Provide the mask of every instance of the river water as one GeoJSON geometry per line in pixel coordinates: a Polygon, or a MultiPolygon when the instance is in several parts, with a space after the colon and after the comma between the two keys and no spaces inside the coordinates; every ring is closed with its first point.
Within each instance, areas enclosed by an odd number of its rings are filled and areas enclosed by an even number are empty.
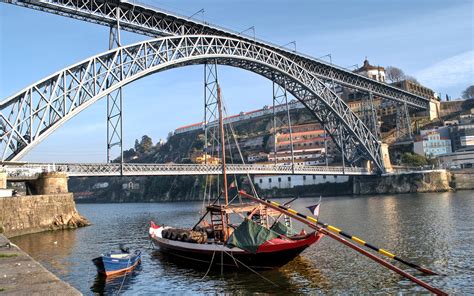
{"type": "MultiPolygon", "coordinates": [[[[217,271],[212,271],[206,276],[206,270],[197,270],[178,265],[151,248],[147,234],[149,221],[153,220],[160,224],[183,226],[191,226],[197,221],[201,202],[182,202],[178,203],[96,204],[77,204],[78,210],[92,222],[92,226],[75,230],[48,232],[22,236],[11,240],[59,277],[75,287],[86,295],[122,293],[128,295],[237,293],[306,294],[362,294],[425,293],[423,289],[327,237],[303,252],[300,257],[280,269],[261,272],[259,277],[251,272],[225,272],[223,276],[217,271]],[[134,272],[126,277],[107,281],[97,275],[91,259],[108,250],[117,248],[119,243],[124,243],[133,248],[142,248],[143,262],[134,272]]],[[[323,198],[320,219],[400,256],[445,274],[444,276],[424,276],[414,271],[421,279],[452,294],[474,294],[474,191],[460,191],[453,193],[438,193],[353,197],[323,198]]],[[[318,198],[307,198],[294,201],[293,208],[307,213],[305,207],[317,202],[318,198]]]]}

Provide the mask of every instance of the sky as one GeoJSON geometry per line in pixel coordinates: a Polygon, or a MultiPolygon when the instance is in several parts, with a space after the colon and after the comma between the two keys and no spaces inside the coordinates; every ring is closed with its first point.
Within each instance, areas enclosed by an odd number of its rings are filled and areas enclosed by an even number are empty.
{"type": "MultiPolygon", "coordinates": [[[[353,1],[347,0],[262,0],[258,1],[244,0],[182,0],[176,1],[148,0],[143,3],[188,16],[204,8],[204,14],[197,14],[195,18],[240,32],[254,25],[256,37],[281,45],[295,41],[297,51],[316,57],[331,55],[333,63],[346,68],[360,66],[366,57],[372,65],[397,66],[443,97],[447,94],[453,98],[459,98],[463,90],[474,83],[474,0],[404,0],[390,1],[368,0],[353,1]]],[[[108,49],[108,28],[94,24],[8,4],[0,3],[0,101],[50,74],[108,49]]],[[[127,85],[123,90],[124,100],[123,118],[124,130],[124,148],[133,147],[134,140],[147,133],[156,142],[178,127],[203,120],[203,66],[188,66],[151,75],[127,85]]],[[[41,162],[106,162],[106,100],[102,99],[67,122],[25,156],[22,160],[41,162]]],[[[219,79],[226,104],[231,114],[257,109],[272,103],[272,85],[270,81],[244,70],[219,66],[219,79]]],[[[124,45],[150,38],[122,31],[121,40],[124,45]]]]}

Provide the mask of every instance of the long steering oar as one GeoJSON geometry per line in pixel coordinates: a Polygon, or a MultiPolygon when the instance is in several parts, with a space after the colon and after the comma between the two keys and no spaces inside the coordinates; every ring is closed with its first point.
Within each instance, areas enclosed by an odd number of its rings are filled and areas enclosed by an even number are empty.
{"type": "Polygon", "coordinates": [[[318,226],[317,219],[303,215],[292,209],[287,208],[275,202],[268,200],[259,198],[248,194],[244,191],[239,191],[239,194],[276,210],[284,213],[289,216],[294,218],[297,220],[346,245],[369,258],[386,267],[408,279],[430,291],[438,295],[448,295],[448,294],[437,288],[431,286],[427,283],[419,279],[382,259],[368,252],[356,245],[339,236],[340,230],[334,227],[333,228],[339,230],[336,234],[329,232],[329,227],[325,228],[324,225],[318,226]]]}
{"type": "Polygon", "coordinates": [[[275,202],[263,199],[263,200],[276,206],[281,209],[286,210],[304,219],[306,219],[321,226],[322,227],[327,229],[332,232],[352,240],[363,246],[367,247],[389,258],[400,262],[408,266],[424,273],[428,275],[439,275],[439,274],[429,269],[407,261],[399,257],[388,251],[370,244],[363,240],[346,232],[343,231],[337,227],[330,225],[319,220],[313,217],[304,215],[295,211],[291,208],[287,208],[285,205],[281,205],[275,202]]]}

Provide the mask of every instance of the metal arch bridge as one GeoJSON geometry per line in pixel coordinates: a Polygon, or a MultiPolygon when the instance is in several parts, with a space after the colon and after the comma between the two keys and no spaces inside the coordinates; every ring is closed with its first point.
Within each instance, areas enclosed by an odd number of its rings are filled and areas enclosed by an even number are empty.
{"type": "Polygon", "coordinates": [[[119,25],[122,29],[153,36],[165,36],[197,33],[197,36],[185,36],[155,40],[156,48],[149,41],[141,43],[139,47],[128,46],[100,55],[61,71],[31,86],[0,103],[0,149],[3,160],[16,160],[60,125],[101,97],[139,77],[177,66],[202,63],[212,59],[219,63],[243,68],[260,74],[283,86],[304,104],[326,128],[338,147],[346,152],[347,159],[352,163],[361,158],[372,160],[379,171],[384,171],[379,142],[365,126],[329,88],[325,83],[329,82],[361,90],[420,109],[428,108],[429,100],[343,69],[262,41],[249,38],[221,28],[198,22],[153,8],[120,1],[92,0],[0,0],[6,2],[109,26],[119,25]],[[205,36],[201,34],[212,34],[221,36],[205,36]],[[199,59],[195,54],[200,53],[199,59]]]}
{"type": "Polygon", "coordinates": [[[64,69],[28,87],[0,103],[0,122],[1,126],[0,145],[3,160],[16,160],[65,122],[101,98],[115,90],[135,80],[153,73],[181,66],[205,63],[209,61],[249,70],[282,85],[309,109],[320,122],[325,122],[325,127],[336,143],[348,156],[363,155],[365,159],[371,160],[380,171],[384,171],[381,150],[381,144],[366,126],[332,90],[312,73],[283,55],[254,43],[227,37],[195,35],[187,36],[165,37],[117,48],[96,56],[64,69]]]}
{"type": "Polygon", "coordinates": [[[141,4],[136,1],[116,0],[0,0],[2,2],[38,10],[72,18],[112,27],[119,23],[121,29],[136,33],[153,37],[158,37],[182,35],[213,35],[232,38],[252,42],[259,46],[271,49],[287,57],[312,73],[320,79],[363,91],[370,92],[374,95],[404,103],[413,108],[428,109],[429,99],[354,73],[347,69],[330,64],[310,56],[294,51],[290,51],[280,45],[276,45],[266,41],[261,40],[212,24],[191,19],[162,9],[141,4]]]}
{"type": "MultiPolygon", "coordinates": [[[[113,163],[105,164],[83,163],[64,163],[52,164],[29,163],[25,164],[8,164],[4,166],[9,181],[20,181],[36,179],[41,173],[50,171],[66,173],[69,177],[89,177],[112,176],[160,176],[183,175],[217,175],[221,174],[221,165],[191,164],[165,164],[113,163]]],[[[227,170],[229,174],[274,175],[345,175],[349,176],[372,175],[367,169],[354,167],[318,166],[290,165],[258,164],[227,164],[227,170]]]]}

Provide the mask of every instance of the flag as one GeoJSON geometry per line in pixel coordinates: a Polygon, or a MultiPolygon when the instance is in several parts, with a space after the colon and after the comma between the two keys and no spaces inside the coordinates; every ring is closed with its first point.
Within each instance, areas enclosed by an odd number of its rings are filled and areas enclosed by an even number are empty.
{"type": "Polygon", "coordinates": [[[307,207],[314,216],[318,217],[319,215],[320,206],[321,202],[321,195],[318,202],[318,203],[314,205],[310,206],[307,207]]]}
{"type": "Polygon", "coordinates": [[[318,203],[318,204],[310,206],[307,207],[312,214],[313,215],[317,217],[319,216],[320,203],[318,203]]]}

